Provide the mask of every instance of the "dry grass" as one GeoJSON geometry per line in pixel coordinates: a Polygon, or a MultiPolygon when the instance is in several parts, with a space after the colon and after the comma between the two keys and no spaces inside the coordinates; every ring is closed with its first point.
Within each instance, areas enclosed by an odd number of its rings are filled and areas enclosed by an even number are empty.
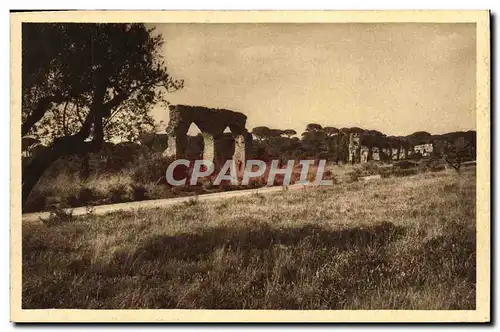
{"type": "MultiPolygon", "coordinates": [[[[164,177],[167,161],[154,159],[142,167],[135,167],[116,172],[105,172],[93,174],[84,180],[80,179],[77,172],[63,172],[42,177],[35,187],[23,209],[23,213],[51,210],[55,208],[67,208],[108,204],[155,199],[170,198],[177,196],[186,196],[232,190],[245,189],[266,186],[268,181],[268,168],[262,176],[251,178],[249,186],[233,186],[226,180],[219,186],[213,186],[212,183],[216,176],[215,172],[211,177],[200,179],[195,187],[189,185],[177,187],[168,186],[164,177]]],[[[291,185],[300,179],[301,169],[297,162],[291,178],[291,185]]],[[[315,181],[317,165],[310,165],[307,181],[315,181]]],[[[283,185],[283,175],[276,175],[274,185],[283,185]]],[[[328,168],[323,175],[323,179],[335,180],[328,168]]]]}
{"type": "Polygon", "coordinates": [[[104,216],[67,217],[58,222],[23,225],[23,308],[220,308],[243,309],[474,309],[475,302],[475,169],[469,169],[460,176],[450,172],[428,173],[410,177],[341,184],[329,189],[320,188],[230,199],[218,202],[192,202],[163,209],[144,210],[133,213],[116,213],[104,216]]]}
{"type": "Polygon", "coordinates": [[[87,180],[82,180],[76,175],[62,173],[53,178],[42,178],[31,194],[26,204],[23,208],[23,212],[33,212],[53,209],[55,207],[72,207],[87,206],[153,199],[174,197],[174,194],[165,185],[153,183],[140,184],[134,181],[130,173],[126,172],[118,172],[111,174],[106,174],[92,175],[87,180]]]}

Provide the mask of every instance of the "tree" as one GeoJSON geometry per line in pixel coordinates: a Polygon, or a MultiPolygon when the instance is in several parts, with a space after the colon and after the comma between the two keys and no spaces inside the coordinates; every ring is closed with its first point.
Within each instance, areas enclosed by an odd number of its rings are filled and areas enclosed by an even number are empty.
{"type": "Polygon", "coordinates": [[[54,161],[61,157],[73,154],[85,154],[99,150],[108,135],[125,134],[138,129],[140,123],[147,120],[148,112],[154,104],[161,103],[166,104],[165,94],[183,87],[183,81],[173,79],[168,73],[161,55],[163,40],[162,35],[155,35],[153,29],[148,29],[142,24],[119,24],[23,23],[22,56],[23,65],[22,70],[22,136],[35,132],[49,140],[48,148],[34,158],[23,169],[22,195],[24,204],[34,186],[45,171],[54,161]],[[123,119],[122,123],[129,121],[133,123],[134,116],[136,120],[134,126],[112,126],[113,119],[123,119]],[[49,123],[58,123],[61,128],[48,128],[49,123]],[[61,121],[54,121],[53,117],[60,117],[61,121]]]}
{"type": "MultiPolygon", "coordinates": [[[[103,120],[104,141],[129,142],[137,141],[142,134],[154,132],[155,128],[154,120],[149,113],[149,109],[132,108],[123,106],[118,109],[108,118],[103,120]]],[[[43,118],[36,124],[36,128],[32,130],[33,135],[47,143],[53,142],[56,138],[73,134],[82,126],[84,120],[81,115],[81,111],[76,109],[76,105],[66,102],[63,106],[55,107],[47,111],[43,118]]]]}
{"type": "Polygon", "coordinates": [[[323,131],[307,131],[303,133],[302,134],[302,140],[305,141],[325,141],[327,137],[326,133],[323,131]]]}
{"type": "Polygon", "coordinates": [[[349,134],[348,132],[341,130],[341,134],[339,135],[339,139],[337,153],[337,158],[336,162],[338,163],[339,161],[346,162],[349,160],[349,140],[350,142],[349,134]]]}
{"type": "Polygon", "coordinates": [[[279,129],[270,129],[269,132],[269,136],[270,138],[274,138],[281,137],[284,133],[284,131],[279,129]]]}
{"type": "Polygon", "coordinates": [[[430,133],[423,131],[417,131],[419,132],[415,132],[412,134],[407,136],[406,138],[413,146],[423,144],[432,141],[432,136],[430,133]]]}
{"type": "Polygon", "coordinates": [[[352,127],[350,128],[349,129],[349,133],[363,134],[365,131],[365,130],[359,127],[352,127]]]}
{"type": "Polygon", "coordinates": [[[317,157],[322,153],[326,152],[328,148],[326,143],[327,136],[324,131],[307,131],[302,134],[302,144],[305,150],[309,152],[309,156],[317,157]]]}
{"type": "Polygon", "coordinates": [[[460,169],[463,162],[471,158],[472,144],[470,141],[466,140],[464,136],[460,136],[452,142],[444,141],[440,148],[440,152],[442,157],[446,162],[450,166],[458,173],[460,173],[460,169]]]}
{"type": "Polygon", "coordinates": [[[366,130],[365,133],[369,135],[380,137],[384,137],[387,135],[385,135],[379,131],[375,130],[366,130]]]}
{"type": "Polygon", "coordinates": [[[289,138],[290,138],[298,133],[295,130],[291,129],[287,129],[283,131],[283,134],[287,136],[289,138]]]}
{"type": "Polygon", "coordinates": [[[311,132],[318,131],[322,130],[322,126],[318,124],[314,123],[311,123],[307,125],[305,131],[307,132],[311,132]]]}
{"type": "Polygon", "coordinates": [[[339,129],[332,127],[324,127],[323,130],[327,135],[328,137],[332,137],[338,135],[340,133],[339,129]]]}
{"type": "Polygon", "coordinates": [[[252,130],[252,134],[257,137],[258,140],[261,141],[270,137],[271,133],[271,129],[265,126],[257,126],[259,127],[254,127],[252,130]]]}

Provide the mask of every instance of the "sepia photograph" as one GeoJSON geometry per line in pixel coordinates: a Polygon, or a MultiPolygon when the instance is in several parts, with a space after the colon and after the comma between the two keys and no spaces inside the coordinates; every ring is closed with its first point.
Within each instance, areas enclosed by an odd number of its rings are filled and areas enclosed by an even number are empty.
{"type": "Polygon", "coordinates": [[[490,297],[490,188],[489,11],[397,12],[176,12],[110,12],[11,13],[11,237],[11,320],[24,321],[489,321],[490,297]]]}

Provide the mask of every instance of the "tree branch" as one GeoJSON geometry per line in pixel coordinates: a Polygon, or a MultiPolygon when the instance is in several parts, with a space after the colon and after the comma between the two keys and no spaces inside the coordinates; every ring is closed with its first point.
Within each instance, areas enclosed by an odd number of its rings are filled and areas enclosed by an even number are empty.
{"type": "Polygon", "coordinates": [[[42,119],[45,114],[48,110],[52,103],[60,103],[64,101],[64,97],[59,94],[45,97],[39,99],[37,106],[35,108],[29,115],[25,121],[22,125],[22,137],[28,134],[32,128],[38,121],[42,119]]]}
{"type": "Polygon", "coordinates": [[[76,114],[79,121],[82,126],[84,124],[84,120],[81,115],[80,112],[80,107],[77,102],[76,105],[76,114]]]}
{"type": "Polygon", "coordinates": [[[116,114],[120,112],[121,110],[121,108],[119,107],[114,110],[116,111],[112,111],[109,117],[106,118],[103,124],[103,128],[106,128],[107,126],[116,114]]]}
{"type": "Polygon", "coordinates": [[[118,106],[127,99],[129,98],[129,96],[135,91],[131,91],[128,93],[122,92],[115,96],[114,98],[103,105],[103,113],[104,117],[108,117],[111,115],[111,111],[118,106]]]}
{"type": "Polygon", "coordinates": [[[68,105],[68,101],[66,101],[63,111],[62,119],[63,131],[64,135],[66,135],[68,134],[67,130],[66,121],[66,112],[68,105]]]}

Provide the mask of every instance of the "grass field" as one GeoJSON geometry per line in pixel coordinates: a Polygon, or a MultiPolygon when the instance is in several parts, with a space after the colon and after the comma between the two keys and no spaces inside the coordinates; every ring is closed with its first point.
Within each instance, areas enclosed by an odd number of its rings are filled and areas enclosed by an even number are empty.
{"type": "MultiPolygon", "coordinates": [[[[197,185],[179,186],[170,186],[165,183],[165,172],[170,161],[159,157],[149,160],[142,165],[127,168],[121,171],[94,173],[87,178],[81,179],[78,172],[66,168],[59,172],[53,170],[41,178],[30,195],[28,200],[23,206],[23,213],[46,211],[55,209],[91,206],[149,200],[200,195],[209,193],[257,188],[267,185],[269,172],[269,164],[265,173],[259,177],[251,179],[248,185],[229,185],[228,181],[220,185],[212,185],[215,175],[198,180],[197,185]]],[[[337,166],[329,165],[323,175],[324,180],[335,179],[330,169],[335,169],[336,174],[343,174],[353,171],[354,167],[350,165],[337,166]]],[[[301,167],[296,161],[291,178],[292,184],[300,178],[301,167]]],[[[308,180],[315,181],[317,165],[309,166],[308,180]]],[[[274,185],[282,186],[283,181],[283,175],[276,175],[274,185]]]]}
{"type": "Polygon", "coordinates": [[[468,168],[460,175],[446,171],[363,182],[342,183],[328,189],[320,188],[235,198],[217,202],[200,202],[193,200],[186,204],[167,208],[97,216],[91,214],[78,218],[62,215],[40,224],[24,223],[23,228],[23,308],[107,308],[111,309],[158,308],[285,309],[475,309],[476,254],[475,227],[475,168],[468,168]]]}

